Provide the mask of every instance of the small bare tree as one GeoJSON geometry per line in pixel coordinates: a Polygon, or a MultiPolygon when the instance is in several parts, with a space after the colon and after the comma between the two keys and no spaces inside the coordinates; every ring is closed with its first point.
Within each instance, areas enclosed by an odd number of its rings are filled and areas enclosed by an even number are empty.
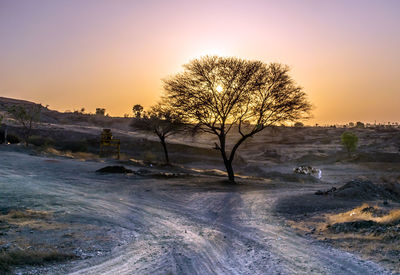
{"type": "Polygon", "coordinates": [[[28,146],[29,144],[29,139],[31,135],[32,128],[33,128],[35,123],[39,121],[42,108],[43,107],[39,104],[35,104],[29,106],[15,105],[9,108],[7,111],[11,116],[13,118],[22,126],[23,138],[25,142],[25,145],[28,146]]]}
{"type": "Polygon", "coordinates": [[[216,147],[220,152],[228,175],[229,181],[233,183],[235,179],[232,163],[239,147],[244,141],[267,127],[281,123],[307,118],[311,107],[302,88],[296,85],[288,73],[288,67],[277,63],[266,64],[262,62],[245,60],[233,57],[229,58],[214,56],[206,56],[194,60],[184,66],[183,72],[164,80],[164,86],[165,94],[163,100],[167,103],[176,111],[182,113],[186,123],[195,123],[197,128],[217,136],[218,140],[216,147]],[[239,136],[231,148],[227,148],[227,138],[232,130],[238,131],[239,136]]]}
{"type": "Polygon", "coordinates": [[[167,147],[166,138],[179,132],[184,130],[184,125],[182,122],[182,116],[178,113],[173,111],[165,105],[158,104],[153,106],[150,111],[145,113],[141,112],[141,116],[134,118],[130,126],[135,129],[152,132],[157,135],[163,148],[166,164],[170,163],[167,147]]]}

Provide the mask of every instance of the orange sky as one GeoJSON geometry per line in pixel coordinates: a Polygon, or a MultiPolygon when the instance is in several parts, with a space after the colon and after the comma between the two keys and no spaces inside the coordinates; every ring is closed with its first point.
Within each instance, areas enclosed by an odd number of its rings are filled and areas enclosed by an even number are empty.
{"type": "Polygon", "coordinates": [[[131,109],[134,104],[141,104],[147,107],[153,104],[161,94],[162,79],[181,70],[181,65],[197,57],[207,54],[214,54],[285,63],[292,68],[292,76],[306,91],[315,107],[314,116],[308,123],[343,123],[353,121],[377,122],[400,121],[400,112],[398,107],[400,100],[400,34],[400,1],[327,0],[279,1],[127,1],[76,0],[66,1],[51,0],[24,1],[2,0],[0,6],[0,96],[19,98],[49,104],[51,109],[63,110],[77,110],[83,107],[92,112],[98,107],[103,107],[112,115],[132,114],[131,109]]]}

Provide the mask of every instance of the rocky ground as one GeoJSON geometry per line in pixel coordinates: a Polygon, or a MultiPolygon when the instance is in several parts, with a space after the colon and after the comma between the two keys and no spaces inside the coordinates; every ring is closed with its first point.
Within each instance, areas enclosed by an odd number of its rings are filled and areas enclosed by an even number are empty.
{"type": "MultiPolygon", "coordinates": [[[[315,127],[294,128],[290,127],[270,128],[243,144],[235,163],[238,185],[227,185],[219,153],[211,148],[215,141],[212,136],[177,136],[168,141],[172,166],[164,166],[161,148],[156,138],[148,134],[130,131],[128,120],[107,118],[94,124],[92,116],[82,123],[79,114],[68,114],[75,117],[72,124],[62,114],[49,111],[45,122],[41,122],[34,130],[35,143],[28,148],[21,145],[0,145],[0,271],[22,274],[250,274],[387,274],[399,272],[400,154],[400,130],[394,128],[350,129],[360,137],[359,149],[349,158],[340,143],[340,135],[347,129],[315,127]],[[115,137],[122,139],[122,156],[121,161],[98,158],[98,138],[103,126],[111,128],[115,137]],[[300,165],[311,166],[322,170],[322,178],[293,173],[293,169],[300,165]],[[108,166],[115,167],[97,171],[108,166]]],[[[17,125],[7,120],[9,133],[18,135],[20,130],[17,125]]]]}

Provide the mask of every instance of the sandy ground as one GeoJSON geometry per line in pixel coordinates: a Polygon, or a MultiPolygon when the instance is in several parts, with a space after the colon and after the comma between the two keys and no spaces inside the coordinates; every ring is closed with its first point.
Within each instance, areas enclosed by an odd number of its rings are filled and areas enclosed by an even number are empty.
{"type": "MultiPolygon", "coordinates": [[[[0,186],[1,190],[0,205],[5,212],[9,209],[30,209],[52,213],[51,223],[66,225],[57,229],[45,227],[31,228],[29,224],[22,225],[17,242],[29,242],[35,246],[52,244],[63,250],[75,253],[81,259],[61,264],[47,265],[43,267],[21,267],[14,270],[16,274],[231,274],[391,274],[376,264],[298,233],[285,224],[285,220],[274,211],[279,199],[330,187],[327,183],[287,182],[283,180],[259,179],[240,179],[238,186],[225,185],[222,177],[188,171],[176,177],[125,175],[104,175],[93,172],[107,164],[99,161],[81,161],[58,157],[37,156],[3,146],[0,150],[0,186]],[[35,239],[29,235],[40,236],[35,239]],[[65,241],[66,236],[71,240],[65,241]]],[[[143,168],[124,163],[125,167],[135,171],[143,168]]],[[[10,241],[7,235],[15,234],[11,232],[3,236],[2,242],[10,241]]],[[[156,174],[161,170],[147,168],[156,174]]],[[[289,169],[289,165],[281,170],[289,169]]]]}

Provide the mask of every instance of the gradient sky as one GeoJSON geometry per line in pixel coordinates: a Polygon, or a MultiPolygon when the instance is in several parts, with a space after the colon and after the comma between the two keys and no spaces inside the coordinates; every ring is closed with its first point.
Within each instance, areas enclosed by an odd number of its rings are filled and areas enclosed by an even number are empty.
{"type": "Polygon", "coordinates": [[[181,65],[197,57],[208,54],[214,54],[283,63],[290,66],[292,76],[307,92],[314,107],[314,118],[307,123],[341,123],[353,121],[377,122],[400,121],[400,0],[354,0],[232,1],[170,1],[70,0],[66,1],[50,0],[0,0],[0,96],[30,100],[50,105],[50,109],[65,110],[77,110],[83,107],[92,112],[97,107],[103,107],[112,115],[132,114],[131,108],[135,104],[141,104],[146,107],[151,106],[159,97],[162,91],[161,79],[180,71],[181,65]]]}

